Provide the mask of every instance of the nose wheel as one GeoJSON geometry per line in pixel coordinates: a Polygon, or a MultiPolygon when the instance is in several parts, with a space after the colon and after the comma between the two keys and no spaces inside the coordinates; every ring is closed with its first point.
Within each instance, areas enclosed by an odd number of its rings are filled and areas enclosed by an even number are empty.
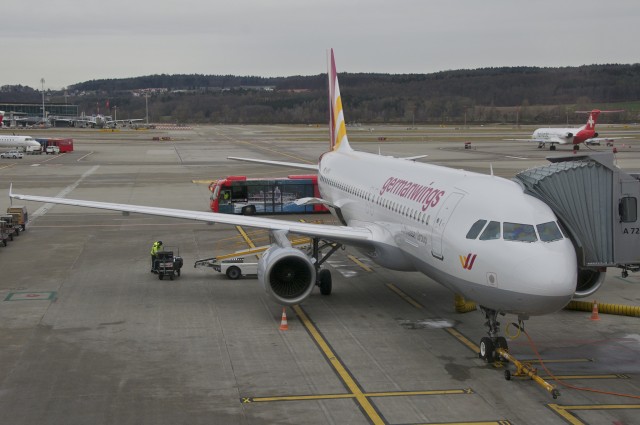
{"type": "Polygon", "coordinates": [[[479,358],[483,359],[486,363],[491,363],[500,358],[500,355],[495,351],[499,348],[504,350],[508,350],[508,346],[506,338],[499,336],[498,337],[500,324],[497,320],[498,311],[490,309],[484,307],[480,307],[484,314],[487,320],[484,325],[488,327],[488,337],[483,337],[480,341],[479,350],[479,358]]]}

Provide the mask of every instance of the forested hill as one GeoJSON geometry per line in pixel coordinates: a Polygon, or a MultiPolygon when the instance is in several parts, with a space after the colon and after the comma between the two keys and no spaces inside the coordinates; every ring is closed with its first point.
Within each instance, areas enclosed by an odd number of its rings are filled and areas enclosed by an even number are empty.
{"type": "MultiPolygon", "coordinates": [[[[427,74],[397,74],[347,73],[339,74],[342,97],[348,121],[412,123],[460,122],[465,119],[469,122],[510,121],[517,110],[520,122],[543,122],[564,121],[568,112],[625,103],[627,111],[610,120],[636,120],[640,103],[640,64],[627,65],[611,64],[555,68],[523,67],[507,67],[449,71],[427,74]]],[[[119,111],[132,117],[145,115],[144,97],[133,97],[133,92],[142,89],[155,89],[149,99],[150,114],[154,121],[253,123],[316,123],[326,121],[326,75],[281,77],[275,78],[202,75],[158,75],[121,79],[92,80],[68,87],[69,101],[77,104],[88,113],[99,103],[109,99],[111,106],[118,105],[119,111]]],[[[0,94],[0,101],[8,102],[7,93],[4,86],[0,94]]],[[[58,97],[52,94],[51,101],[58,97]]]]}

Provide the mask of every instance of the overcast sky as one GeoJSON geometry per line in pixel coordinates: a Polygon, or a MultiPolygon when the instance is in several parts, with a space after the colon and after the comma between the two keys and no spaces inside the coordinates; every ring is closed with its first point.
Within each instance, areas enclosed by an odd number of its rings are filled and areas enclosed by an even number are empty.
{"type": "Polygon", "coordinates": [[[338,72],[428,73],[443,70],[497,66],[574,66],[588,64],[640,62],[640,0],[542,0],[530,1],[508,0],[461,1],[449,0],[323,0],[180,0],[81,0],[56,0],[23,3],[13,2],[4,6],[0,20],[0,31],[3,49],[0,58],[0,85],[19,84],[41,89],[41,78],[45,79],[44,88],[58,89],[76,83],[94,79],[133,77],[154,74],[222,74],[272,76],[313,75],[326,72],[326,49],[334,47],[338,72]]]}

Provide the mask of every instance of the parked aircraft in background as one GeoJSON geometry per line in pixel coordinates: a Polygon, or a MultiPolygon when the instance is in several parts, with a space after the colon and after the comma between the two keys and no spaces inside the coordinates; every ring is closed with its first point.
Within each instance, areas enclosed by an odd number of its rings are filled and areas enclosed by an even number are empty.
{"type": "Polygon", "coordinates": [[[506,139],[508,140],[525,141],[538,142],[538,148],[544,148],[546,144],[550,144],[550,150],[556,150],[556,144],[572,144],[574,150],[579,150],[580,143],[591,144],[598,144],[602,141],[612,141],[612,138],[597,138],[598,134],[595,130],[596,123],[599,115],[602,113],[615,112],[620,111],[602,111],[595,109],[589,112],[587,111],[575,111],[579,113],[589,113],[586,124],[578,128],[540,128],[535,130],[530,139],[506,139]]]}
{"type": "Polygon", "coordinates": [[[87,115],[82,115],[78,117],[57,117],[54,119],[58,122],[67,122],[70,127],[80,127],[84,128],[88,127],[93,128],[114,128],[118,125],[130,125],[136,122],[144,120],[142,119],[122,119],[118,120],[114,119],[110,116],[107,116],[99,114],[89,116],[87,115]]]}
{"type": "Polygon", "coordinates": [[[574,296],[588,296],[597,289],[597,285],[576,291],[579,275],[574,245],[560,230],[556,216],[545,203],[525,193],[519,184],[509,179],[353,150],[348,141],[334,57],[331,50],[329,77],[331,149],[320,157],[317,165],[253,159],[240,159],[253,162],[307,169],[317,171],[320,197],[299,199],[298,204],[320,203],[327,206],[343,226],[295,222],[276,219],[103,202],[17,194],[10,189],[10,197],[16,199],[188,219],[270,229],[275,242],[259,260],[258,279],[273,300],[282,305],[296,305],[308,298],[316,285],[327,296],[333,288],[329,269],[321,268],[327,258],[343,244],[351,245],[382,267],[402,271],[419,271],[453,291],[479,304],[485,315],[489,334],[480,341],[481,355],[488,361],[493,360],[497,346],[506,348],[506,338],[499,336],[498,315],[502,313],[516,314],[520,320],[561,310],[574,296]],[[309,236],[312,240],[312,254],[308,255],[292,247],[287,237],[288,233],[309,236]]]}
{"type": "Polygon", "coordinates": [[[0,134],[0,148],[23,148],[26,150],[41,150],[41,144],[32,137],[28,136],[4,135],[0,134]]]}

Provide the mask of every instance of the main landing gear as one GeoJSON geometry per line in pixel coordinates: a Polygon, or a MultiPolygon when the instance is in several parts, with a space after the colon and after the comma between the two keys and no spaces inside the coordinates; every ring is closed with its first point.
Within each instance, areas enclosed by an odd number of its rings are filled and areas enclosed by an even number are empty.
{"type": "Polygon", "coordinates": [[[312,250],[311,254],[314,259],[314,264],[316,271],[316,284],[320,289],[320,293],[323,295],[330,295],[332,290],[332,279],[330,270],[326,269],[321,269],[321,265],[334,253],[339,249],[343,247],[341,244],[324,241],[322,241],[318,238],[312,238],[312,250]],[[323,255],[321,251],[326,247],[331,247],[329,251],[323,255]]]}
{"type": "Polygon", "coordinates": [[[500,358],[496,351],[499,348],[506,350],[508,350],[508,346],[506,338],[499,336],[498,337],[500,324],[497,320],[498,311],[490,309],[484,307],[480,307],[487,320],[484,325],[488,327],[488,330],[489,337],[481,337],[479,357],[489,363],[491,363],[500,358]]]}

